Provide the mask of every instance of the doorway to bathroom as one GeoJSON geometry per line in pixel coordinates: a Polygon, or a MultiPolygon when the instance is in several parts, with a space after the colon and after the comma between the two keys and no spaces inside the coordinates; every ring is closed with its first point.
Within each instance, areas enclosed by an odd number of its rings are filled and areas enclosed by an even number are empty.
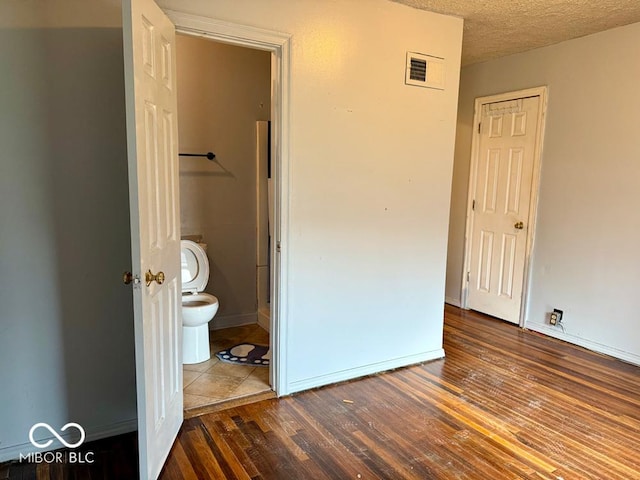
{"type": "Polygon", "coordinates": [[[180,164],[179,162],[181,238],[197,242],[206,252],[211,274],[205,292],[218,297],[219,310],[209,325],[211,358],[201,363],[183,364],[184,406],[187,417],[238,404],[275,396],[269,376],[270,348],[273,227],[275,208],[271,180],[272,52],[223,43],[196,36],[177,34],[176,42],[180,164]],[[260,359],[250,357],[251,351],[260,352],[260,359]]]}

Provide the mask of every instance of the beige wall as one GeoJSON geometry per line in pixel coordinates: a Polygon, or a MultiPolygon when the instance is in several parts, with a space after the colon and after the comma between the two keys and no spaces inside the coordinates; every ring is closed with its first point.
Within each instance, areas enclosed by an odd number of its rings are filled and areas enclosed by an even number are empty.
{"type": "Polygon", "coordinates": [[[453,182],[446,292],[447,299],[459,301],[464,245],[464,230],[472,132],[473,106],[476,97],[543,85],[549,86],[549,101],[542,161],[542,173],[537,224],[532,263],[529,307],[526,313],[526,327],[549,333],[592,348],[640,363],[640,332],[637,321],[640,304],[637,287],[640,282],[640,263],[638,249],[640,242],[640,144],[638,137],[640,102],[640,24],[634,24],[552,46],[468,67],[462,69],[453,182]],[[565,311],[566,336],[559,330],[548,327],[547,314],[555,307],[565,311]]]}
{"type": "Polygon", "coordinates": [[[286,320],[282,346],[286,351],[280,379],[286,386],[285,393],[442,355],[443,306],[447,234],[462,29],[462,19],[434,14],[384,0],[295,0],[216,0],[161,0],[161,7],[291,34],[290,121],[290,176],[283,180],[289,188],[289,232],[283,240],[283,254],[288,260],[286,320]],[[446,89],[442,91],[404,85],[404,75],[407,50],[446,58],[446,89]]]}
{"type": "Polygon", "coordinates": [[[180,181],[182,234],[202,234],[207,244],[211,270],[210,280],[206,291],[217,296],[220,302],[220,310],[213,323],[213,328],[235,322],[256,321],[256,121],[270,119],[270,53],[208,41],[200,38],[178,35],[177,40],[177,66],[179,129],[179,152],[201,153],[214,151],[218,163],[206,159],[180,157],[180,181]]]}

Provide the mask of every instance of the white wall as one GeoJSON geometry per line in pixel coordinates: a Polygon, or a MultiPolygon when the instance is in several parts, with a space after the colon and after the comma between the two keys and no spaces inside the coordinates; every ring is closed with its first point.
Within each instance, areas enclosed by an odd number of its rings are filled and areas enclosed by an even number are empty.
{"type": "Polygon", "coordinates": [[[256,320],[256,120],[269,120],[270,112],[271,78],[270,71],[271,56],[269,52],[216,43],[199,38],[177,35],[177,56],[179,135],[180,152],[198,153],[214,151],[217,163],[201,158],[180,157],[181,226],[183,235],[202,234],[207,244],[211,270],[210,280],[206,291],[218,297],[220,304],[219,312],[210,326],[213,328],[256,320]]]}
{"type": "MultiPolygon", "coordinates": [[[[93,438],[134,429],[136,416],[132,310],[131,290],[121,284],[121,274],[130,264],[130,251],[121,28],[75,28],[76,16],[88,18],[87,8],[76,5],[68,27],[59,11],[49,17],[48,7],[62,2],[36,1],[4,2],[0,8],[0,64],[3,70],[0,80],[0,354],[0,462],[34,450],[28,439],[29,428],[37,422],[47,422],[57,429],[71,421],[80,423],[93,438]]],[[[112,17],[113,6],[92,2],[91,9],[99,22],[112,17]]]]}
{"type": "Polygon", "coordinates": [[[532,264],[529,307],[526,316],[526,326],[640,364],[640,332],[637,321],[640,302],[637,287],[640,282],[640,264],[638,249],[640,242],[640,144],[638,137],[640,102],[640,24],[634,24],[537,50],[467,67],[462,70],[454,174],[447,274],[447,297],[459,300],[464,244],[464,227],[472,132],[473,104],[476,97],[542,85],[549,86],[549,103],[542,161],[542,173],[537,226],[532,264]],[[565,334],[548,326],[548,314],[554,307],[564,310],[565,334]]]}
{"type": "Polygon", "coordinates": [[[238,0],[202,1],[161,0],[162,7],[292,34],[290,99],[291,103],[290,162],[290,232],[282,248],[289,259],[288,310],[285,375],[288,392],[431,358],[441,356],[446,247],[462,28],[461,19],[433,14],[383,0],[298,1],[280,0],[238,0]],[[403,85],[407,50],[446,58],[446,89],[441,91],[403,85]]]}

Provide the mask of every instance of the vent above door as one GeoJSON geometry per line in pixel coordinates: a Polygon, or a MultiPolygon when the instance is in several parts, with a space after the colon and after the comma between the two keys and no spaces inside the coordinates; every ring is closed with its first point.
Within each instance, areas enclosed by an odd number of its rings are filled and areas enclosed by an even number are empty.
{"type": "Polygon", "coordinates": [[[445,66],[444,59],[414,52],[407,52],[406,63],[405,84],[410,85],[444,90],[445,82],[445,66]]]}

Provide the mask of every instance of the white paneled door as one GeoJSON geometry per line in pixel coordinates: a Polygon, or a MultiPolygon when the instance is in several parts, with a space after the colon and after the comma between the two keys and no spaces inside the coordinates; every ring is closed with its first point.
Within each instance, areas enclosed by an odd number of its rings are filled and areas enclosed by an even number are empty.
{"type": "Polygon", "coordinates": [[[124,0],[123,5],[125,79],[132,243],[133,277],[138,279],[134,284],[134,308],[140,474],[140,479],[157,479],[183,421],[182,373],[182,332],[179,257],[180,251],[177,130],[177,102],[175,86],[175,27],[152,0],[124,0]]]}
{"type": "Polygon", "coordinates": [[[467,307],[515,323],[519,322],[522,300],[534,165],[536,151],[539,111],[541,100],[538,95],[526,98],[483,104],[479,132],[478,150],[473,190],[471,244],[468,280],[467,307]]]}

